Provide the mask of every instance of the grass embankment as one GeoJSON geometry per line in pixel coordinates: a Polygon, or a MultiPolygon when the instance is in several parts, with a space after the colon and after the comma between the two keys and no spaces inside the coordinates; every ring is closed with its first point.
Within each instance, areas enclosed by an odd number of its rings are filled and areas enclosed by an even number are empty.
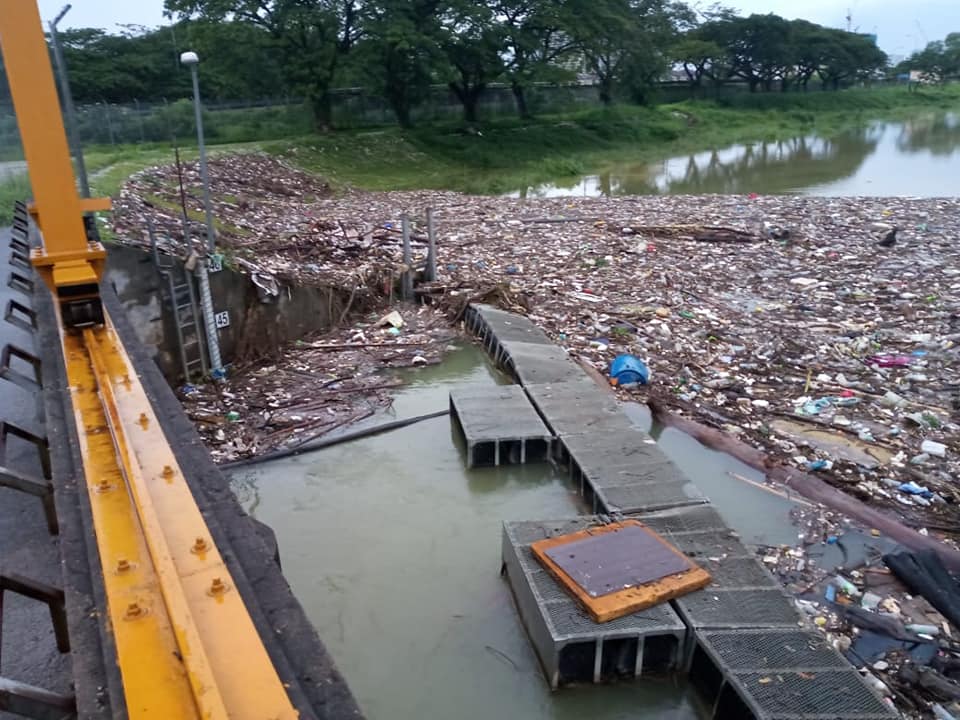
{"type": "Polygon", "coordinates": [[[349,185],[376,190],[397,189],[451,189],[477,193],[500,193],[556,179],[583,174],[615,162],[653,160],[739,142],[772,140],[813,133],[829,136],[876,118],[898,119],[932,111],[960,108],[960,85],[910,92],[903,88],[845,91],[838,93],[739,95],[722,103],[693,101],[652,107],[619,106],[560,116],[545,116],[526,121],[505,118],[481,125],[479,134],[467,133],[458,125],[439,125],[403,131],[391,128],[298,138],[263,144],[266,150],[282,154],[301,166],[329,178],[336,185],[349,185]]]}
{"type": "MultiPolygon", "coordinates": [[[[860,89],[837,92],[738,94],[717,102],[692,101],[651,107],[619,106],[593,109],[560,116],[542,116],[531,120],[499,119],[481,124],[478,132],[466,132],[460,124],[441,124],[405,130],[394,127],[279,139],[265,137],[262,142],[214,146],[212,153],[260,148],[283,156],[308,170],[321,174],[338,187],[353,186],[375,190],[402,189],[450,189],[478,193],[500,193],[565,177],[573,177],[619,161],[642,162],[739,142],[772,140],[814,133],[828,136],[877,118],[899,119],[927,112],[960,108],[960,84],[909,92],[906,88],[860,89]]],[[[129,175],[147,166],[174,161],[170,147],[145,145],[90,149],[85,157],[96,193],[114,195],[129,175]]],[[[0,222],[8,222],[13,200],[23,197],[26,186],[22,177],[0,183],[0,222]]],[[[187,160],[196,158],[196,150],[186,150],[181,155],[187,160]]]]}

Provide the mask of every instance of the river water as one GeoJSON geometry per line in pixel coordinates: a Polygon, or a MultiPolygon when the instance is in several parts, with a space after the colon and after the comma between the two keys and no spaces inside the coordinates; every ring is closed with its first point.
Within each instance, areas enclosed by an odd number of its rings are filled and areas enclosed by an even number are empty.
{"type": "MultiPolygon", "coordinates": [[[[549,691],[515,610],[508,587],[499,575],[501,530],[503,520],[563,518],[587,512],[565,475],[547,464],[466,470],[462,446],[451,432],[449,418],[442,417],[396,431],[236,473],[232,485],[245,508],[276,531],[285,575],[370,720],[419,720],[426,718],[549,720],[621,720],[644,717],[666,720],[692,720],[704,716],[696,698],[679,680],[666,679],[549,691]]],[[[698,485],[747,543],[793,543],[797,537],[787,517],[792,503],[734,478],[734,473],[758,480],[758,474],[730,457],[705,449],[680,432],[650,428],[662,448],[698,485]]],[[[402,373],[409,382],[397,395],[392,412],[397,417],[409,417],[447,408],[449,389],[469,384],[484,385],[506,382],[476,347],[467,344],[438,366],[402,373]]],[[[646,409],[634,405],[628,410],[637,425],[651,427],[646,409]]]]}
{"type": "Polygon", "coordinates": [[[960,192],[960,113],[939,113],[896,122],[875,122],[828,137],[812,135],[777,141],[739,144],[651,163],[626,160],[600,167],[581,177],[560,178],[541,185],[518,189],[510,195],[520,197],[605,196],[659,194],[801,194],[828,196],[957,196],[960,192]]]}

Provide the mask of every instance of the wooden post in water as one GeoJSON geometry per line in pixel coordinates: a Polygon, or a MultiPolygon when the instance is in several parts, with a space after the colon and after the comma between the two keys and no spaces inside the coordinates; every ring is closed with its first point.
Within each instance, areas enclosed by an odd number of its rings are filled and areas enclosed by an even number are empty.
{"type": "Polygon", "coordinates": [[[401,294],[403,300],[408,301],[413,298],[413,279],[410,220],[408,215],[404,213],[401,218],[403,246],[403,261],[405,268],[401,277],[401,294]]]}
{"type": "Polygon", "coordinates": [[[437,270],[436,243],[433,208],[429,206],[426,211],[428,242],[427,275],[427,280],[432,282],[437,280],[437,270]]]}

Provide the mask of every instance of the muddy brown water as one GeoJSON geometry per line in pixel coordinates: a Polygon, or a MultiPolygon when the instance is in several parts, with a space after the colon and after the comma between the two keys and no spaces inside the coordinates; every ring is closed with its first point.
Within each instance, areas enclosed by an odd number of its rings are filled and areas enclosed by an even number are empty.
{"type": "MultiPolygon", "coordinates": [[[[499,575],[501,528],[503,520],[566,517],[587,512],[565,474],[547,464],[466,470],[461,449],[445,416],[397,431],[236,473],[233,485],[245,508],[276,530],[284,572],[370,720],[419,720],[426,718],[553,720],[649,718],[687,720],[704,717],[696,697],[680,679],[664,679],[549,691],[515,610],[508,587],[499,575]]],[[[651,429],[663,448],[698,484],[747,543],[794,543],[797,535],[788,518],[791,503],[731,477],[731,472],[759,480],[756,472],[678,432],[652,427],[644,406],[627,408],[636,423],[651,429]]],[[[397,395],[392,414],[406,418],[446,408],[451,387],[503,383],[505,378],[490,367],[483,352],[469,345],[451,353],[441,365],[403,373],[409,382],[397,395]]]]}
{"type": "Polygon", "coordinates": [[[511,195],[528,198],[576,196],[604,196],[666,194],[802,194],[824,196],[912,196],[921,197],[956,196],[958,189],[956,178],[960,176],[960,112],[928,114],[897,122],[875,122],[828,137],[809,135],[779,141],[739,144],[653,162],[625,160],[596,167],[583,176],[558,178],[548,183],[516,189],[511,195]]]}

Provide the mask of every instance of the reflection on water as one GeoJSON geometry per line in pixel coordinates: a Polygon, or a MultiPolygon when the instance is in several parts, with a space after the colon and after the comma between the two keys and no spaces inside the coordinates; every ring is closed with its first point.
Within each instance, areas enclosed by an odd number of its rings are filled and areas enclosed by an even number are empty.
{"type": "Polygon", "coordinates": [[[515,197],[602,196],[659,194],[762,194],[863,195],[951,196],[960,193],[956,180],[960,173],[960,114],[947,113],[898,122],[877,122],[830,137],[803,136],[785,140],[744,144],[671,158],[658,163],[626,162],[604,167],[594,174],[560,180],[511,193],[515,197]]]}
{"type": "MultiPolygon", "coordinates": [[[[518,618],[506,583],[499,577],[501,525],[504,520],[565,518],[587,512],[566,474],[547,464],[466,470],[460,441],[452,442],[449,418],[437,418],[411,427],[239,472],[231,479],[241,504],[276,531],[285,575],[370,720],[417,720],[424,718],[551,720],[625,720],[642,717],[677,720],[706,717],[684,683],[678,679],[582,687],[551,694],[518,618]]],[[[793,534],[787,518],[790,503],[734,479],[729,473],[753,473],[736,461],[699,446],[692,438],[667,430],[660,438],[661,445],[710,497],[716,497],[718,508],[747,541],[789,542],[793,534]]],[[[467,384],[491,385],[503,380],[478,348],[469,346],[450,354],[442,365],[404,373],[411,382],[397,394],[393,411],[403,418],[446,407],[450,388],[467,384]]],[[[649,414],[639,405],[627,410],[637,425],[649,428],[649,414]]]]}

